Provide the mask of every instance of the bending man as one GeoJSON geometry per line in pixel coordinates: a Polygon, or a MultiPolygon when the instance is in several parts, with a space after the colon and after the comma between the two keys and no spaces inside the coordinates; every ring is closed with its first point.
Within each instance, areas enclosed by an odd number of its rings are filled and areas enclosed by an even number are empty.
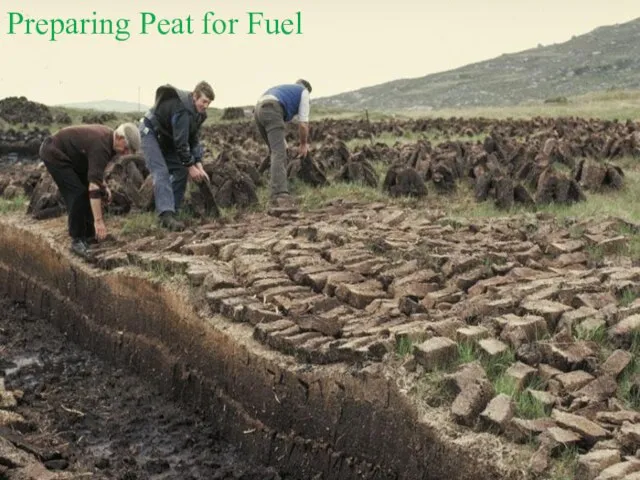
{"type": "Polygon", "coordinates": [[[83,125],[66,127],[44,140],[40,148],[39,155],[56,184],[64,200],[68,215],[68,233],[72,240],[71,251],[85,258],[89,252],[88,244],[96,240],[101,241],[107,236],[107,230],[103,219],[102,198],[106,198],[108,204],[111,200],[111,194],[104,180],[105,167],[118,155],[135,154],[140,150],[141,140],[137,125],[125,122],[114,130],[104,125],[83,125]]]}
{"type": "Polygon", "coordinates": [[[296,211],[297,208],[289,192],[287,174],[287,157],[285,137],[285,123],[292,122],[299,122],[299,154],[302,158],[308,154],[308,143],[310,102],[309,98],[312,88],[308,81],[301,79],[294,84],[286,84],[273,87],[268,90],[259,98],[254,111],[255,122],[262,137],[269,147],[270,163],[270,173],[271,205],[274,211],[296,211]]]}
{"type": "Polygon", "coordinates": [[[202,125],[207,117],[206,110],[214,98],[213,88],[205,81],[197,84],[192,92],[177,89],[169,84],[157,88],[155,103],[142,120],[140,126],[143,150],[147,166],[153,177],[155,209],[159,216],[161,224],[166,228],[173,231],[183,230],[186,226],[175,217],[180,208],[186,189],[188,177],[197,182],[210,180],[202,165],[203,149],[199,141],[199,133],[202,125]]]}

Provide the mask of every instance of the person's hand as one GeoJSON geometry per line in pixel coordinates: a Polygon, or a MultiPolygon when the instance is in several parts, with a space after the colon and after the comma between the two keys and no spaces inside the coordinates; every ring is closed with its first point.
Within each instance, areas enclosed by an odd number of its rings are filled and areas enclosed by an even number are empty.
{"type": "Polygon", "coordinates": [[[197,164],[194,164],[188,168],[188,171],[190,178],[196,182],[200,182],[204,180],[208,180],[208,177],[206,173],[202,168],[197,166],[197,164]]]}
{"type": "Polygon", "coordinates": [[[107,230],[103,219],[99,219],[94,222],[95,234],[97,241],[101,241],[105,239],[107,235],[107,230]]]}
{"type": "Polygon", "coordinates": [[[204,179],[208,182],[210,181],[210,179],[208,175],[204,169],[202,163],[197,163],[196,166],[198,166],[200,171],[204,175],[204,179]]]}
{"type": "Polygon", "coordinates": [[[305,157],[308,153],[308,144],[303,144],[305,145],[300,145],[299,150],[299,156],[301,157],[305,157]]]}

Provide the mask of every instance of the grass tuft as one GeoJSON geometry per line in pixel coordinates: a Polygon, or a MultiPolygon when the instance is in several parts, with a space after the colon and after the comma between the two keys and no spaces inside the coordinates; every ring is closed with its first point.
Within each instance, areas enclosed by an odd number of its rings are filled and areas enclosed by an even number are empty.
{"type": "Polygon", "coordinates": [[[579,448],[575,446],[567,446],[561,453],[550,474],[550,480],[575,480],[577,469],[580,452],[579,448]]]}
{"type": "Polygon", "coordinates": [[[144,213],[131,213],[123,218],[120,229],[120,234],[126,237],[142,237],[151,235],[155,235],[163,231],[158,222],[157,215],[152,212],[146,212],[144,213]]]}
{"type": "Polygon", "coordinates": [[[618,397],[626,404],[628,408],[635,410],[640,410],[640,333],[636,332],[633,336],[629,352],[632,356],[632,360],[622,373],[619,379],[618,397]]]}
{"type": "Polygon", "coordinates": [[[10,199],[0,197],[0,214],[8,214],[26,210],[29,200],[26,196],[18,196],[10,199]]]}

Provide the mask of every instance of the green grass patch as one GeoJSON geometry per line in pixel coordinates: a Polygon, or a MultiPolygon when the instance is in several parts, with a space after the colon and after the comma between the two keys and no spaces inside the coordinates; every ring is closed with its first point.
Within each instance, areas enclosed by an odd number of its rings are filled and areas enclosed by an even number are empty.
{"type": "Polygon", "coordinates": [[[450,387],[450,381],[446,379],[447,371],[440,369],[436,369],[426,374],[421,376],[417,381],[411,392],[418,398],[424,401],[431,407],[438,407],[450,404],[455,398],[455,394],[450,387]]]}
{"type": "Polygon", "coordinates": [[[0,197],[0,215],[13,213],[21,211],[25,211],[29,202],[29,198],[25,196],[18,196],[10,199],[0,197]]]}
{"type": "Polygon", "coordinates": [[[606,349],[608,341],[607,328],[606,326],[601,326],[593,329],[589,329],[576,325],[574,328],[574,338],[579,341],[583,341],[596,343],[599,346],[606,349]]]}
{"type": "Polygon", "coordinates": [[[476,361],[478,358],[473,344],[469,342],[459,342],[457,346],[458,348],[458,355],[457,366],[462,365],[476,361]]]}
{"type": "Polygon", "coordinates": [[[401,357],[405,357],[412,353],[413,347],[413,342],[409,337],[405,336],[401,336],[397,342],[396,351],[397,355],[401,357]]]}
{"type": "Polygon", "coordinates": [[[141,237],[158,234],[164,231],[159,224],[157,215],[153,212],[145,212],[143,213],[130,213],[123,218],[120,228],[120,234],[127,237],[141,237]]]}
{"type": "Polygon", "coordinates": [[[396,147],[408,144],[414,144],[421,140],[425,140],[431,142],[435,147],[439,142],[452,141],[473,142],[482,141],[486,138],[487,134],[485,133],[473,135],[455,134],[451,134],[435,129],[430,131],[420,132],[406,130],[399,134],[394,132],[384,132],[370,139],[362,138],[355,138],[348,141],[346,143],[350,150],[367,145],[381,143],[391,147],[396,147]]]}
{"type": "Polygon", "coordinates": [[[629,288],[625,288],[622,292],[619,299],[619,307],[627,307],[633,303],[638,297],[637,292],[629,288]]]}
{"type": "MultiPolygon", "coordinates": [[[[515,353],[510,349],[501,354],[494,356],[490,356],[481,353],[477,347],[472,342],[458,342],[458,360],[455,367],[476,361],[481,364],[494,387],[495,395],[504,394],[510,396],[514,400],[516,415],[521,418],[531,419],[549,416],[545,405],[537,399],[526,389],[518,390],[515,379],[506,375],[506,371],[515,361],[515,353]]],[[[534,377],[526,387],[532,390],[545,390],[544,382],[539,377],[534,377]]]]}
{"type": "MultiPolygon", "coordinates": [[[[516,206],[509,210],[499,210],[491,199],[480,203],[473,198],[473,193],[469,184],[465,182],[459,183],[457,191],[448,197],[442,205],[447,215],[452,217],[477,218],[502,217],[513,215],[521,215],[540,212],[549,214],[560,220],[571,220],[596,219],[610,217],[618,218],[634,224],[640,223],[640,197],[636,194],[640,189],[640,164],[625,171],[625,184],[621,190],[612,190],[608,189],[597,192],[585,192],[587,197],[586,201],[576,203],[568,205],[554,203],[532,207],[516,206]]],[[[623,233],[629,235],[629,244],[625,251],[620,253],[631,254],[640,260],[640,233],[628,231],[623,233]]],[[[583,227],[576,226],[569,230],[573,238],[580,238],[584,232],[583,227]]],[[[593,252],[596,257],[598,252],[593,252]]]]}
{"type": "Polygon", "coordinates": [[[632,340],[631,345],[628,351],[632,356],[632,360],[622,373],[619,379],[618,397],[626,404],[628,408],[635,410],[640,410],[640,333],[634,333],[632,340]]]}
{"type": "Polygon", "coordinates": [[[364,120],[368,118],[370,122],[393,119],[407,119],[411,117],[405,112],[400,112],[362,109],[354,109],[330,107],[314,105],[312,101],[311,112],[312,120],[337,119],[341,119],[364,120]]]}
{"type": "Polygon", "coordinates": [[[536,117],[565,117],[574,116],[610,120],[619,119],[619,120],[640,118],[640,90],[611,90],[566,97],[566,101],[545,104],[544,100],[525,102],[519,105],[494,107],[473,107],[430,109],[414,109],[410,111],[394,110],[388,110],[387,113],[404,113],[414,118],[421,117],[455,117],[468,118],[479,117],[499,119],[528,119],[536,117]]]}
{"type": "Polygon", "coordinates": [[[600,246],[596,245],[587,245],[585,248],[585,253],[587,254],[588,260],[591,265],[596,266],[600,264],[603,260],[605,255],[604,249],[600,246]]]}
{"type": "Polygon", "coordinates": [[[504,394],[512,397],[515,407],[515,415],[520,418],[527,419],[535,419],[549,416],[549,412],[546,406],[533,395],[531,391],[545,391],[545,385],[541,378],[535,376],[524,388],[519,389],[514,378],[502,374],[496,378],[493,384],[496,394],[504,394]]]}
{"type": "Polygon", "coordinates": [[[581,225],[571,225],[569,228],[569,237],[574,240],[582,238],[586,232],[585,227],[581,225]]]}
{"type": "Polygon", "coordinates": [[[490,381],[494,383],[498,380],[515,360],[515,354],[511,348],[500,354],[492,356],[487,355],[481,352],[475,343],[470,342],[458,342],[458,360],[455,366],[457,367],[467,363],[478,361],[484,369],[490,381]]]}
{"type": "Polygon", "coordinates": [[[292,181],[290,186],[292,194],[295,195],[299,203],[299,207],[304,210],[311,210],[320,208],[329,202],[338,200],[368,203],[383,202],[388,201],[389,197],[380,189],[371,187],[360,183],[332,182],[328,186],[316,188],[298,181],[292,181]]]}
{"type": "Polygon", "coordinates": [[[151,267],[147,271],[152,280],[161,283],[165,283],[171,280],[174,276],[173,272],[170,271],[165,265],[160,262],[155,262],[151,264],[151,267]]]}
{"type": "Polygon", "coordinates": [[[514,399],[516,408],[516,416],[526,419],[535,419],[549,416],[549,408],[548,408],[530,392],[537,389],[530,386],[528,389],[518,392],[514,395],[514,399]]]}
{"type": "Polygon", "coordinates": [[[640,261],[640,229],[636,229],[626,225],[621,225],[618,229],[618,233],[626,237],[626,244],[620,253],[630,257],[634,261],[640,261]]]}
{"type": "Polygon", "coordinates": [[[399,135],[393,132],[384,132],[381,134],[373,137],[373,139],[354,138],[346,142],[346,144],[350,150],[354,150],[355,148],[374,143],[382,143],[391,146],[396,146],[404,144],[411,144],[416,142],[421,139],[427,139],[427,136],[423,134],[411,131],[405,131],[399,135]]]}
{"type": "Polygon", "coordinates": [[[576,476],[579,456],[581,452],[578,447],[571,446],[565,448],[560,454],[550,473],[549,480],[574,480],[576,476]]]}

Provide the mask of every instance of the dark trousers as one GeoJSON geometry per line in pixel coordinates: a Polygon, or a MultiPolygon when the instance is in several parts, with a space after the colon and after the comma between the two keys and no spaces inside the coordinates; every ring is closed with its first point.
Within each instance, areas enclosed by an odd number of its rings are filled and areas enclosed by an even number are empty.
{"type": "Polygon", "coordinates": [[[259,133],[269,148],[270,160],[270,179],[271,195],[274,196],[289,192],[287,172],[287,155],[285,139],[285,131],[284,112],[282,106],[276,101],[269,100],[257,104],[253,114],[259,133]]]}
{"type": "Polygon", "coordinates": [[[95,236],[94,220],[88,194],[88,180],[77,172],[71,166],[58,161],[52,162],[51,157],[59,159],[65,154],[54,147],[50,142],[45,141],[40,151],[40,156],[57,186],[64,201],[68,216],[68,233],[72,239],[90,238],[95,236]]]}

